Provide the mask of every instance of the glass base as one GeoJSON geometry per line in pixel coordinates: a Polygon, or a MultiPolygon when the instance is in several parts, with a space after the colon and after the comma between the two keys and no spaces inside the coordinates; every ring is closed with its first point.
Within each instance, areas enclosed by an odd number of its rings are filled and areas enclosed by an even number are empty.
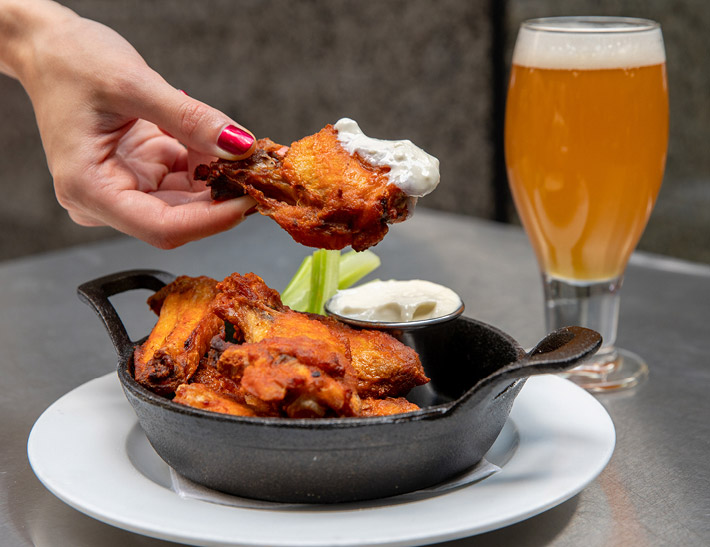
{"type": "Polygon", "coordinates": [[[644,360],[636,354],[629,351],[617,348],[615,360],[601,364],[590,361],[559,375],[570,380],[588,391],[597,393],[628,389],[642,382],[648,375],[648,367],[644,360]]]}

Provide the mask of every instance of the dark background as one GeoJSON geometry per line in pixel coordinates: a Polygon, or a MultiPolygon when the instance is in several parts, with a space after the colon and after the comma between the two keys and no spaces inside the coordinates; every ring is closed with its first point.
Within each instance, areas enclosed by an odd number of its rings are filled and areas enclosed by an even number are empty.
{"type": "MultiPolygon", "coordinates": [[[[380,138],[408,138],[441,160],[442,182],[437,190],[418,205],[505,222],[518,222],[507,189],[502,150],[502,124],[509,64],[518,24],[526,18],[555,15],[603,14],[646,17],[661,21],[667,50],[671,107],[670,143],[666,174],[657,205],[639,247],[643,250],[710,264],[710,159],[706,151],[710,135],[710,91],[708,66],[710,5],[702,0],[663,1],[519,0],[158,0],[69,0],[64,3],[82,15],[103,22],[121,33],[168,82],[226,113],[257,134],[287,144],[345,116],[356,119],[367,135],[380,138]]],[[[120,234],[108,228],[86,228],[74,225],[56,201],[29,101],[17,81],[0,76],[0,177],[4,198],[0,204],[0,261],[120,234]]]]}

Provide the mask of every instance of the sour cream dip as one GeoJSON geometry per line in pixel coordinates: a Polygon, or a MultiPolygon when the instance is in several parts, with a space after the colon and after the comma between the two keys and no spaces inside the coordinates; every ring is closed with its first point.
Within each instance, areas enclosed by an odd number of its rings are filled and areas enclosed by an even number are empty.
{"type": "Polygon", "coordinates": [[[416,146],[410,140],[381,140],[366,136],[354,120],[347,118],[342,118],[333,126],[338,133],[338,140],[345,150],[351,155],[357,154],[369,164],[380,167],[389,167],[388,177],[390,182],[398,187],[408,196],[417,197],[425,196],[435,189],[440,180],[439,165],[439,160],[416,146]]]}
{"type": "Polygon", "coordinates": [[[384,281],[374,281],[352,288],[338,291],[328,303],[328,310],[340,316],[357,320],[398,323],[416,321],[446,316],[453,313],[461,308],[462,302],[459,296],[449,288],[432,282],[421,280],[388,280],[384,281]]]}

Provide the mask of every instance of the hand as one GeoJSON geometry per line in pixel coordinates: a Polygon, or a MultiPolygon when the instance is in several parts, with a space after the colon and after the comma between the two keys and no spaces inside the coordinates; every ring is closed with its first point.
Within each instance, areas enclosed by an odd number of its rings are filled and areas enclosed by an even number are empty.
{"type": "Polygon", "coordinates": [[[146,64],[132,46],[111,29],[54,5],[62,10],[54,13],[50,24],[37,24],[31,35],[31,48],[16,73],[32,100],[57,198],[75,222],[87,226],[108,225],[160,248],[172,248],[231,228],[240,222],[256,202],[247,197],[217,203],[211,202],[209,192],[202,182],[192,180],[195,165],[215,158],[240,159],[253,153],[255,137],[222,113],[176,90],[146,64]]]}

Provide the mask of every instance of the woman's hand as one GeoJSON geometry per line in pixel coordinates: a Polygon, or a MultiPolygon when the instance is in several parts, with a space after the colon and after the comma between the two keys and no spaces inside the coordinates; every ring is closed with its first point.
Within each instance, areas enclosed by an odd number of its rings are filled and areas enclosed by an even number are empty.
{"type": "Polygon", "coordinates": [[[98,23],[81,18],[61,6],[41,0],[28,2],[37,13],[17,12],[26,18],[24,28],[13,35],[11,54],[0,60],[6,71],[19,79],[32,101],[57,198],[75,222],[87,226],[108,225],[160,248],[170,248],[226,230],[238,224],[255,204],[247,197],[219,203],[212,202],[204,183],[194,181],[192,175],[195,165],[215,158],[240,159],[253,153],[255,139],[251,134],[220,112],[176,90],[146,64],[133,47],[114,31],[98,23]]]}

